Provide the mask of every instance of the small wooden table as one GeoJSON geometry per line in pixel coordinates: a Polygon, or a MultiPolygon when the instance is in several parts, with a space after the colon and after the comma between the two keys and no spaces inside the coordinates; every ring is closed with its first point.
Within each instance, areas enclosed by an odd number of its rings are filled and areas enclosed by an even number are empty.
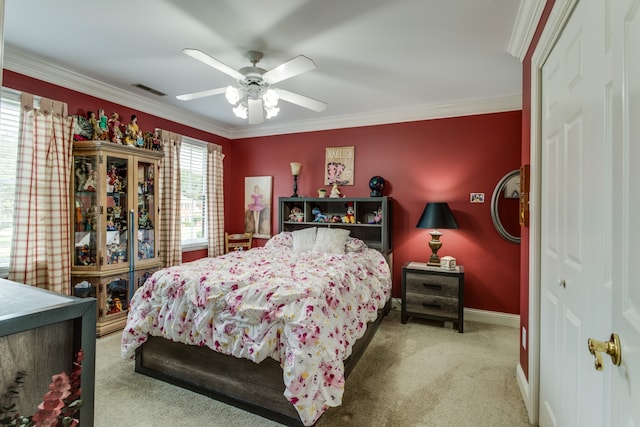
{"type": "Polygon", "coordinates": [[[458,266],[453,270],[449,270],[438,267],[429,266],[425,263],[415,262],[409,262],[402,267],[402,298],[401,323],[405,324],[410,316],[441,321],[452,321],[457,327],[459,333],[463,333],[464,325],[463,313],[464,305],[464,266],[458,266]]]}

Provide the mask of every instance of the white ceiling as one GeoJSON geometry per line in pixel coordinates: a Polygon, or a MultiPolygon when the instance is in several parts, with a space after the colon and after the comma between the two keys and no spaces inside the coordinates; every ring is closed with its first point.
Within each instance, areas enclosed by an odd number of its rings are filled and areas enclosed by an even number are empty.
{"type": "Polygon", "coordinates": [[[425,119],[445,115],[520,109],[522,64],[507,51],[520,5],[520,0],[111,0],[5,0],[4,27],[4,67],[166,118],[170,118],[230,138],[425,119]],[[181,53],[185,47],[198,48],[235,69],[250,65],[244,54],[251,49],[265,53],[259,65],[268,70],[300,54],[310,57],[318,68],[275,85],[328,103],[322,114],[281,101],[278,117],[253,126],[234,116],[223,94],[191,101],[178,101],[175,95],[233,85],[232,78],[181,53]],[[137,82],[167,94],[162,98],[132,86],[137,82]]]}

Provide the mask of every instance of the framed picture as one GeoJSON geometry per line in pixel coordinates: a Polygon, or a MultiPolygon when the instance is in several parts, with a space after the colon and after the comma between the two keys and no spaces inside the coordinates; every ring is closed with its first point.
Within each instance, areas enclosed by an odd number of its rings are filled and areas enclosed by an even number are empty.
{"type": "Polygon", "coordinates": [[[325,168],[325,185],[354,185],[354,146],[350,146],[346,147],[326,147],[325,168]]]}
{"type": "Polygon", "coordinates": [[[473,203],[484,203],[484,193],[470,193],[470,202],[473,203]]]}
{"type": "Polygon", "coordinates": [[[253,237],[260,238],[271,238],[271,218],[272,180],[272,176],[260,176],[258,177],[245,177],[244,218],[244,231],[253,233],[253,237]]]}

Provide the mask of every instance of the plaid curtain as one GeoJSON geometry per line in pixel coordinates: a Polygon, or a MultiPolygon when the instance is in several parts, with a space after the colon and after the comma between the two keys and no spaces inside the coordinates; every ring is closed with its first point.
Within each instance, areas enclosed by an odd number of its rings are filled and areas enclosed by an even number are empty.
{"type": "Polygon", "coordinates": [[[207,188],[208,236],[208,256],[212,257],[224,254],[224,210],[223,187],[223,164],[224,154],[221,153],[220,147],[213,144],[208,144],[208,151],[207,166],[208,170],[207,177],[207,188]]]}
{"type": "Polygon", "coordinates": [[[181,198],[180,175],[180,151],[182,136],[168,131],[160,130],[160,136],[164,152],[164,156],[160,163],[160,171],[159,175],[161,199],[160,208],[160,257],[165,267],[182,264],[180,208],[181,198]]]}
{"type": "Polygon", "coordinates": [[[70,185],[72,150],[73,118],[67,116],[67,104],[42,98],[39,109],[34,109],[34,96],[29,94],[21,94],[22,112],[18,151],[14,221],[9,271],[9,279],[14,281],[65,294],[70,294],[70,273],[71,269],[70,238],[71,214],[70,199],[70,185]]]}

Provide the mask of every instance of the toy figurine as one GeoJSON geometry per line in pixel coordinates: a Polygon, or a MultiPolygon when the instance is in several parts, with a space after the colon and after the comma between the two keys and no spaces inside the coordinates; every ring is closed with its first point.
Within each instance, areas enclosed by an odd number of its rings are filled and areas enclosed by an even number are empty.
{"type": "Polygon", "coordinates": [[[333,184],[330,194],[329,198],[339,198],[341,194],[337,184],[333,184]]]}
{"type": "Polygon", "coordinates": [[[145,143],[143,135],[143,132],[139,130],[137,134],[136,142],[136,146],[140,148],[143,148],[145,143]]]}
{"type": "Polygon", "coordinates": [[[162,147],[161,142],[159,135],[160,134],[156,131],[153,136],[152,141],[152,149],[158,151],[162,151],[162,147]]]}
{"type": "Polygon", "coordinates": [[[100,132],[98,140],[109,140],[108,123],[108,119],[106,115],[105,114],[103,109],[99,109],[98,112],[98,125],[100,132]]]}
{"type": "Polygon", "coordinates": [[[342,222],[347,223],[351,223],[351,224],[355,223],[354,210],[353,203],[347,203],[347,211],[346,215],[342,217],[342,222]]]}
{"type": "Polygon", "coordinates": [[[371,223],[376,224],[378,224],[382,222],[382,207],[379,207],[374,213],[373,219],[371,223]]]}
{"type": "Polygon", "coordinates": [[[80,250],[78,256],[78,264],[83,265],[89,265],[91,264],[90,253],[90,249],[88,245],[83,245],[80,250]]]}
{"type": "Polygon", "coordinates": [[[303,222],[304,218],[304,214],[302,210],[298,207],[296,206],[291,209],[291,211],[289,217],[289,221],[299,222],[303,222]]]}
{"type": "Polygon", "coordinates": [[[323,214],[319,208],[317,207],[312,208],[312,213],[315,217],[313,222],[328,222],[328,218],[327,215],[323,214]]]}
{"type": "Polygon", "coordinates": [[[107,182],[111,185],[113,189],[117,189],[119,181],[119,176],[117,167],[115,164],[111,164],[108,171],[107,172],[107,182]]]}
{"type": "Polygon", "coordinates": [[[76,164],[75,172],[76,180],[76,191],[84,191],[88,173],[87,168],[87,164],[82,162],[76,164]]]}
{"type": "Polygon", "coordinates": [[[111,117],[108,121],[109,132],[111,141],[115,143],[122,144],[123,133],[121,128],[121,124],[118,113],[114,112],[111,117]]]}
{"type": "Polygon", "coordinates": [[[100,133],[100,129],[99,126],[98,121],[94,112],[91,111],[87,113],[87,116],[91,125],[93,131],[92,132],[92,138],[93,140],[97,140],[100,133]]]}
{"type": "Polygon", "coordinates": [[[137,115],[131,115],[131,122],[127,125],[124,139],[124,143],[127,145],[135,146],[138,137],[139,127],[137,123],[137,115]]]}
{"type": "Polygon", "coordinates": [[[86,191],[90,192],[94,192],[96,191],[97,181],[97,173],[94,169],[88,173],[83,190],[86,191]]]}
{"type": "Polygon", "coordinates": [[[138,224],[138,229],[151,229],[153,228],[153,224],[147,210],[145,209],[140,209],[139,211],[138,224]]]}

